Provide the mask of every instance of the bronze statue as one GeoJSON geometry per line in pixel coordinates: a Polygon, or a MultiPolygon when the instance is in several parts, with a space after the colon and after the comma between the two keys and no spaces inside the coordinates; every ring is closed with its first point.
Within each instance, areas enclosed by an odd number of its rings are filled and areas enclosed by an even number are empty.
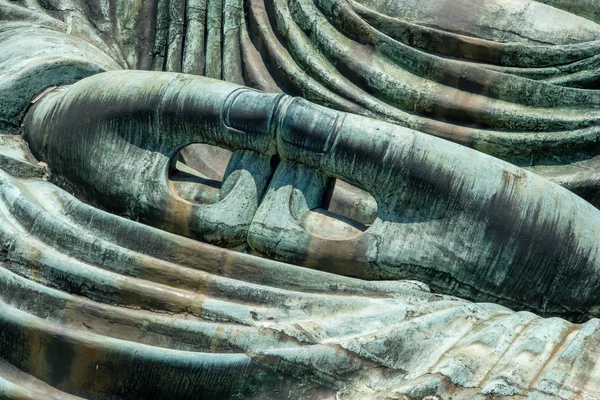
{"type": "Polygon", "coordinates": [[[86,2],[80,0],[0,1],[0,16],[0,342],[0,398],[342,398],[346,399],[518,398],[595,398],[600,396],[600,364],[597,359],[600,266],[597,162],[599,10],[598,1],[370,1],[334,0],[86,2]]]}

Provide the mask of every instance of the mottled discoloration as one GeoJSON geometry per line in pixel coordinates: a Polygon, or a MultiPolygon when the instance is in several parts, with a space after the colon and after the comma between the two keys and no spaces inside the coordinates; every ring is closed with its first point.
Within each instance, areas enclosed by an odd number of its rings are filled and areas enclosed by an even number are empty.
{"type": "MultiPolygon", "coordinates": [[[[98,63],[98,71],[123,67],[201,74],[274,92],[284,91],[336,109],[381,119],[457,142],[522,166],[547,166],[537,171],[553,179],[560,166],[588,161],[596,155],[598,136],[597,93],[593,89],[598,87],[599,43],[597,35],[600,30],[593,0],[581,2],[512,0],[508,2],[488,1],[474,5],[467,1],[422,2],[406,1],[398,2],[329,0],[253,1],[158,0],[149,2],[122,3],[118,1],[95,6],[73,1],[73,10],[61,2],[53,7],[42,5],[35,13],[8,2],[2,4],[8,20],[19,19],[83,36],[117,62],[110,66],[98,58],[88,61],[98,63]]],[[[581,188],[577,193],[596,202],[598,182],[572,173],[569,178],[581,188]]],[[[84,76],[65,78],[59,83],[66,83],[84,76]]],[[[80,45],[68,44],[73,50],[80,45]]]]}
{"type": "Polygon", "coordinates": [[[247,240],[259,254],[284,261],[368,279],[419,279],[439,290],[477,300],[502,302],[513,307],[573,318],[585,316],[597,307],[598,265],[597,210],[568,191],[502,161],[396,126],[328,110],[302,100],[241,90],[235,86],[183,75],[149,74],[114,72],[87,79],[35,106],[27,119],[25,136],[31,141],[33,152],[49,163],[53,171],[83,195],[109,209],[178,234],[231,246],[247,240]],[[177,149],[193,141],[220,145],[235,151],[246,151],[246,156],[233,156],[229,172],[225,174],[222,199],[214,204],[199,205],[184,201],[169,191],[164,172],[177,149]],[[333,178],[340,178],[370,192],[379,203],[376,222],[367,230],[349,238],[342,228],[339,239],[319,234],[308,214],[327,206],[333,178]],[[72,122],[81,110],[98,110],[113,107],[115,112],[86,112],[86,127],[72,122]],[[285,162],[279,164],[273,178],[270,158],[275,150],[285,162]],[[95,154],[113,153],[119,161],[94,159],[95,154]],[[143,102],[153,92],[160,101],[143,102]],[[104,97],[94,98],[88,94],[100,90],[104,97]],[[270,180],[270,186],[263,201],[262,192],[270,180]],[[97,162],[104,162],[105,168],[97,169],[97,162]]]}
{"type": "Polygon", "coordinates": [[[598,25],[596,0],[567,4],[561,0],[459,1],[231,0],[86,1],[68,0],[0,2],[0,263],[0,398],[298,398],[349,399],[596,398],[600,392],[598,359],[599,315],[598,210],[572,193],[514,165],[407,128],[417,129],[531,168],[590,200],[597,199],[598,92],[598,25]],[[36,159],[20,137],[1,135],[23,132],[36,159]],[[180,73],[222,77],[227,83],[180,73]],[[191,143],[223,147],[214,153],[191,143]],[[451,296],[503,304],[471,303],[451,296]],[[274,93],[266,94],[240,86],[245,84],[274,93]]]}
{"type": "Polygon", "coordinates": [[[35,110],[40,110],[40,118],[29,119],[24,133],[36,155],[52,164],[58,178],[63,180],[71,189],[90,201],[113,211],[160,227],[176,233],[227,246],[234,246],[244,241],[247,230],[270,175],[270,137],[261,126],[236,126],[235,121],[246,120],[245,114],[238,115],[227,110],[244,110],[243,104],[256,104],[265,115],[272,113],[278,102],[278,96],[249,91],[249,95],[239,94],[235,85],[214,81],[208,86],[189,85],[196,79],[192,76],[159,74],[145,78],[131,72],[124,75],[99,75],[87,83],[82,82],[73,86],[72,90],[49,94],[43,105],[34,105],[35,110]],[[171,190],[166,178],[171,161],[179,149],[193,143],[223,144],[223,140],[229,140],[228,149],[236,151],[223,178],[221,200],[212,204],[199,205],[182,199],[171,190]],[[96,134],[80,135],[85,126],[92,126],[96,134]],[[73,132],[71,139],[53,132],[73,132]],[[78,126],[70,123],[75,117],[82,123],[78,126]],[[190,107],[196,110],[190,114],[181,111],[190,107]],[[90,95],[99,87],[103,88],[100,94],[90,95]],[[107,154],[115,154],[116,158],[103,156],[107,154]],[[80,167],[73,168],[74,163],[80,163],[80,167]],[[264,98],[266,103],[255,103],[264,98]],[[158,95],[149,97],[150,92],[158,95]],[[121,183],[115,184],[115,177],[121,183]]]}

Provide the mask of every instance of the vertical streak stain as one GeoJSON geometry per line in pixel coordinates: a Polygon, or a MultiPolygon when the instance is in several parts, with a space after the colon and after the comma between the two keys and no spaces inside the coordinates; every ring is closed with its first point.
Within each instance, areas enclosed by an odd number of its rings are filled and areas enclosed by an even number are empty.
{"type": "Polygon", "coordinates": [[[222,79],[222,28],[223,0],[208,0],[207,27],[206,50],[206,59],[205,76],[217,79],[222,79]]]}
{"type": "Polygon", "coordinates": [[[242,0],[224,0],[223,19],[223,79],[229,82],[240,84],[244,84],[242,69],[242,64],[240,42],[240,27],[244,20],[243,15],[243,9],[242,0]]]}
{"type": "Polygon", "coordinates": [[[205,70],[205,46],[207,22],[207,0],[188,0],[186,4],[186,11],[185,15],[187,28],[186,30],[183,56],[182,71],[186,73],[198,75],[203,75],[205,70]]]}
{"type": "Polygon", "coordinates": [[[171,0],[169,8],[170,24],[169,24],[167,56],[165,68],[166,71],[175,72],[181,72],[182,68],[183,47],[184,35],[185,7],[185,0],[171,0]]]}
{"type": "Polygon", "coordinates": [[[165,59],[167,51],[167,43],[170,19],[169,12],[169,0],[158,0],[157,13],[157,18],[153,51],[153,59],[151,69],[155,71],[162,71],[164,67],[165,59]]]}

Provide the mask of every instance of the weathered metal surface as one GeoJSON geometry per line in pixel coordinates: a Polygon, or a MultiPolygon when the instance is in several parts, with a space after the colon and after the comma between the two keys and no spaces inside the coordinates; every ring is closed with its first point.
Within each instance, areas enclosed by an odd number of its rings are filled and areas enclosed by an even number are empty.
{"type": "Polygon", "coordinates": [[[0,130],[0,202],[0,398],[309,398],[386,399],[479,398],[600,399],[599,320],[575,324],[559,318],[543,318],[521,309],[583,321],[598,311],[598,210],[572,193],[514,165],[405,127],[450,139],[532,169],[593,200],[597,186],[598,26],[598,2],[530,1],[435,1],[386,3],[377,1],[127,1],[0,1],[0,130]],[[195,152],[190,143],[207,143],[225,148],[226,152],[195,152]],[[180,71],[226,79],[229,83],[175,73],[180,71]],[[303,96],[330,109],[284,95],[280,92],[303,96]],[[224,172],[218,172],[227,150],[233,151],[224,172]],[[472,303],[453,296],[504,304],[472,303]],[[289,263],[243,254],[254,252],[289,263]],[[395,281],[367,281],[341,275],[395,281]],[[260,93],[239,83],[275,93],[260,93]],[[121,69],[150,69],[158,72],[125,71],[121,69]]]}
{"type": "Polygon", "coordinates": [[[17,180],[2,172],[2,268],[0,272],[2,311],[0,351],[4,359],[24,372],[19,373],[2,363],[2,378],[13,384],[2,385],[4,391],[42,393],[43,397],[68,398],[63,394],[56,394],[41,382],[87,398],[222,398],[239,393],[248,398],[312,397],[373,398],[389,396],[475,398],[491,395],[538,396],[545,398],[576,398],[583,392],[591,399],[600,389],[597,363],[598,319],[578,326],[556,318],[544,319],[527,312],[516,313],[493,304],[475,304],[427,292],[421,284],[406,282],[367,282],[266,260],[190,240],[111,215],[84,204],[52,184],[38,179],[17,180]],[[25,373],[43,381],[31,380],[25,373]]]}
{"type": "MultiPolygon", "coordinates": [[[[58,41],[70,41],[56,31],[72,33],[90,42],[113,58],[112,65],[91,56],[80,68],[94,60],[96,69],[131,68],[194,73],[270,91],[282,91],[331,107],[380,119],[449,139],[536,171],[596,203],[599,178],[595,174],[598,133],[598,92],[598,71],[599,27],[595,1],[532,1],[526,0],[473,2],[469,1],[404,1],[393,4],[377,1],[316,0],[252,0],[244,3],[196,0],[104,2],[91,4],[74,0],[58,0],[22,3],[2,1],[3,25],[27,30],[33,46],[49,39],[40,34],[38,26],[51,28],[58,41]]],[[[80,77],[93,71],[79,71],[80,77]]]]}
{"type": "Polygon", "coordinates": [[[419,279],[441,292],[457,294],[472,300],[500,302],[515,308],[574,318],[599,310],[600,262],[598,258],[600,211],[561,187],[511,165],[472,150],[393,125],[318,107],[304,100],[257,92],[219,81],[185,75],[123,71],[96,75],[49,95],[31,109],[24,123],[24,134],[34,154],[49,165],[56,177],[77,193],[111,211],[191,238],[231,247],[248,241],[254,250],[270,258],[366,279],[419,279]],[[169,188],[166,171],[177,150],[193,142],[216,144],[235,151],[223,184],[221,201],[201,206],[182,200],[169,188]],[[342,179],[371,193],[378,203],[377,219],[365,233],[340,220],[340,237],[319,235],[319,225],[332,223],[322,219],[306,220],[312,210],[325,205],[329,177],[342,179]],[[277,153],[282,161],[273,175],[270,160],[277,153]],[[256,215],[257,209],[269,180],[271,185],[256,215]]]}
{"type": "MultiPolygon", "coordinates": [[[[268,132],[257,131],[246,134],[240,131],[227,135],[227,129],[221,129],[225,119],[223,103],[231,104],[239,100],[229,93],[236,87],[221,81],[204,80],[204,85],[189,85],[189,77],[160,73],[145,75],[130,71],[100,75],[80,82],[65,90],[47,94],[44,100],[35,105],[26,120],[24,134],[34,153],[42,160],[49,161],[57,178],[64,178],[71,189],[84,197],[117,213],[177,233],[216,244],[232,246],[246,242],[246,233],[271,173],[272,140],[268,132]],[[173,192],[166,178],[171,161],[179,149],[194,142],[226,144],[234,153],[224,177],[219,201],[212,204],[197,204],[186,201],[173,192]],[[79,119],[80,124],[71,122],[79,119]],[[98,95],[101,88],[103,95],[98,95]]],[[[272,104],[259,102],[256,110],[236,107],[252,114],[272,104]]],[[[260,94],[259,100],[266,95],[260,94]]]]}

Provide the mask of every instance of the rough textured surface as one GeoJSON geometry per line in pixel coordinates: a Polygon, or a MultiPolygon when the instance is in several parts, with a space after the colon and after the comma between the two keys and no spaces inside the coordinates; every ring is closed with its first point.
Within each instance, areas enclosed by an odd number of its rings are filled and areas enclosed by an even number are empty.
{"type": "MultiPolygon", "coordinates": [[[[373,117],[455,141],[540,173],[598,205],[597,147],[598,143],[599,68],[600,30],[597,0],[562,1],[502,0],[369,1],[339,0],[178,0],[86,2],[82,0],[2,1],[0,7],[6,35],[36,35],[35,45],[51,40],[72,41],[57,32],[66,32],[86,40],[70,48],[92,44],[114,60],[111,64],[93,51],[73,74],[84,75],[92,68],[107,70],[113,68],[148,69],[200,74],[272,92],[286,92],[332,108],[373,117]]],[[[62,63],[72,63],[76,53],[73,48],[62,63]]],[[[60,57],[61,48],[52,51],[60,57]]]]}
{"type": "Polygon", "coordinates": [[[598,1],[530,1],[278,1],[160,0],[156,1],[0,0],[0,398],[110,399],[165,398],[482,399],[499,398],[600,399],[599,320],[588,318],[598,314],[598,222],[600,211],[571,192],[519,167],[526,166],[594,202],[597,189],[598,1]],[[180,73],[222,78],[230,83],[180,73]],[[513,163],[473,151],[470,146],[513,163]],[[460,146],[424,133],[456,141],[460,146]]]}
{"type": "Polygon", "coordinates": [[[296,398],[421,398],[432,396],[470,399],[497,396],[535,396],[548,399],[597,398],[600,380],[597,350],[600,333],[598,319],[578,326],[557,318],[546,319],[491,304],[475,304],[428,292],[422,284],[410,282],[368,282],[266,260],[187,239],[100,211],[83,203],[52,184],[39,179],[17,179],[1,171],[0,233],[3,245],[0,273],[0,353],[6,362],[0,363],[0,389],[7,398],[18,398],[23,392],[34,398],[69,398],[64,392],[88,398],[296,398]]]}
{"type": "MultiPolygon", "coordinates": [[[[397,395],[416,397],[452,394],[460,399],[477,396],[534,394],[569,399],[582,390],[593,398],[599,380],[596,363],[597,319],[578,326],[556,318],[546,320],[526,312],[517,313],[493,304],[473,304],[428,292],[418,282],[367,282],[278,263],[214,247],[141,225],[85,205],[54,185],[39,179],[18,179],[2,173],[3,302],[2,355],[9,363],[63,391],[91,398],[137,398],[141,397],[218,398],[240,395],[247,397],[289,397],[356,398],[397,395]]],[[[281,212],[301,213],[318,204],[319,178],[313,167],[369,188],[360,178],[377,188],[378,180],[368,178],[369,164],[343,155],[358,152],[351,144],[360,140],[352,129],[369,125],[372,146],[386,148],[389,162],[376,162],[383,180],[386,168],[412,170],[402,163],[415,158],[393,155],[404,147],[418,153],[420,140],[435,154],[435,144],[467,162],[477,161],[477,175],[458,170],[462,178],[484,176],[488,188],[498,179],[497,193],[502,193],[504,174],[518,171],[525,193],[544,203],[543,188],[563,211],[575,206],[590,213],[586,219],[575,213],[568,225],[577,229],[599,213],[595,208],[560,187],[483,154],[394,126],[320,108],[304,101],[250,91],[228,84],[190,76],[162,74],[147,76],[154,86],[177,79],[190,91],[178,101],[205,105],[203,114],[192,108],[193,121],[151,109],[170,136],[153,133],[151,123],[140,137],[117,141],[102,136],[134,131],[116,129],[125,114],[144,118],[144,113],[127,111],[123,104],[86,122],[83,135],[72,135],[57,110],[78,110],[65,102],[97,85],[110,97],[112,90],[133,93],[140,72],[117,72],[91,77],[61,92],[52,93],[31,110],[24,129],[34,151],[57,167],[55,171],[83,193],[106,178],[116,191],[147,183],[132,176],[123,185],[120,172],[139,162],[128,146],[133,142],[140,151],[149,148],[140,142],[152,143],[163,171],[158,182],[166,185],[169,160],[180,146],[208,138],[235,151],[277,151],[282,159],[254,222],[266,230],[277,226],[264,219],[265,211],[287,230],[286,235],[263,235],[263,245],[296,238],[292,228],[307,236],[292,215],[283,217],[271,204],[288,205],[281,212]],[[108,164],[117,169],[88,169],[86,159],[106,151],[112,155],[108,164]],[[273,203],[269,198],[283,190],[295,190],[296,198],[273,203]],[[261,105],[262,112],[244,114],[250,104],[261,105]],[[54,110],[50,124],[42,123],[50,111],[54,110]],[[170,117],[179,122],[177,129],[169,125],[170,117]],[[129,161],[119,160],[121,153],[129,154],[129,161]],[[312,115],[313,125],[301,116],[312,115]],[[68,169],[77,160],[81,168],[68,169]],[[327,164],[336,155],[337,163],[327,164]],[[113,127],[103,132],[103,124],[113,127]]],[[[330,257],[310,265],[356,275],[339,245],[323,243],[324,248],[309,255],[330,257]]],[[[367,242],[380,225],[393,229],[403,216],[381,200],[403,200],[399,195],[383,197],[374,189],[380,204],[378,222],[360,237],[367,242]]],[[[459,212],[462,201],[483,204],[473,193],[440,209],[451,215],[459,212]]],[[[371,254],[353,240],[349,246],[351,256],[371,254]]],[[[407,253],[381,249],[379,257],[404,257],[407,253]]],[[[435,192],[439,203],[444,199],[448,184],[435,192]]],[[[21,141],[20,158],[32,160],[21,141]]],[[[296,239],[295,252],[310,249],[296,239]]],[[[498,221],[510,236],[510,221],[498,221]]],[[[128,104],[146,109],[135,96],[128,104]]],[[[256,237],[251,228],[249,238],[257,249],[256,237]]],[[[18,388],[24,378],[10,376],[18,388]]],[[[411,175],[395,174],[409,183],[411,175]]],[[[381,153],[367,149],[372,158],[381,153]]],[[[169,96],[158,95],[169,105],[169,96]]],[[[415,195],[425,189],[416,185],[415,195]]],[[[391,179],[388,188],[398,187],[391,179]]],[[[161,224],[161,219],[146,221],[161,224]]]]}
{"type": "Polygon", "coordinates": [[[54,174],[77,193],[111,211],[190,238],[229,247],[248,242],[255,251],[270,258],[366,279],[419,279],[437,290],[481,301],[495,301],[520,309],[575,318],[600,310],[597,289],[600,285],[599,210],[561,187],[504,162],[466,148],[396,126],[315,106],[307,101],[274,94],[265,94],[218,81],[186,75],[125,71],[100,74],[53,93],[33,107],[26,118],[23,133],[35,156],[48,163],[54,174]],[[220,200],[212,204],[194,204],[179,198],[170,188],[166,171],[178,149],[195,142],[215,144],[235,152],[224,177],[220,200]],[[330,225],[326,218],[306,221],[307,214],[326,203],[328,177],[343,179],[371,193],[378,203],[377,219],[365,233],[344,221],[337,221],[340,238],[332,227],[328,237],[319,233],[319,225],[330,225]],[[277,153],[281,162],[274,172],[269,160],[277,153]],[[270,186],[257,213],[257,207],[270,180],[270,186]]]}

